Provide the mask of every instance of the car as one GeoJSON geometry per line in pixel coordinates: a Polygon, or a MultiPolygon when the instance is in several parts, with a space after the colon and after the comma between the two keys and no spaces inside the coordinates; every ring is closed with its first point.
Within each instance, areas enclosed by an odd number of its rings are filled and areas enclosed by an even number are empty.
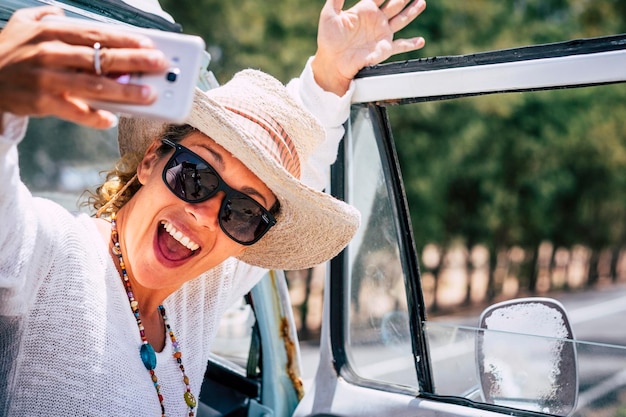
{"type": "MultiPolygon", "coordinates": [[[[618,329],[626,307],[623,283],[613,281],[587,286],[574,282],[574,267],[570,273],[570,291],[554,282],[519,299],[523,283],[509,281],[516,273],[500,277],[500,285],[489,295],[485,274],[482,283],[461,273],[470,257],[461,255],[461,268],[448,267],[449,275],[439,273],[435,294],[432,269],[424,266],[426,256],[418,255],[420,230],[414,231],[397,146],[397,122],[434,114],[433,107],[448,108],[450,103],[462,103],[461,108],[469,115],[478,106],[506,111],[506,102],[530,96],[533,103],[555,94],[565,103],[573,92],[596,90],[602,95],[611,90],[624,99],[626,72],[626,35],[613,35],[462,55],[397,62],[364,69],[357,77],[351,117],[332,176],[331,192],[356,206],[362,212],[363,226],[345,251],[329,263],[326,285],[321,360],[312,390],[304,396],[294,415],[303,416],[318,413],[340,416],[420,416],[573,415],[578,416],[621,415],[624,411],[626,340],[618,329]],[[480,301],[472,303],[470,285],[480,301]],[[439,313],[434,308],[434,296],[439,296],[439,313]]],[[[487,137],[486,141],[527,140],[523,133],[508,130],[510,137],[487,137]]],[[[442,129],[434,129],[428,143],[435,147],[442,129]]],[[[582,106],[581,113],[590,111],[590,107],[582,106]]],[[[538,121],[542,114],[530,114],[538,121]]],[[[443,172],[455,170],[450,165],[443,172]]]]}
{"type": "MultiPolygon", "coordinates": [[[[265,278],[225,315],[205,377],[198,408],[198,416],[300,417],[457,416],[575,416],[622,415],[626,409],[626,340],[622,324],[626,306],[624,282],[604,280],[602,285],[580,284],[586,279],[571,266],[569,273],[541,274],[531,288],[520,282],[512,268],[521,263],[506,262],[495,277],[485,273],[484,259],[498,260],[479,245],[446,253],[424,241],[420,230],[415,230],[403,172],[407,167],[397,149],[399,140],[411,140],[399,134],[402,121],[431,114],[451,103],[460,103],[460,111],[470,115],[475,107],[504,111],[508,101],[530,96],[535,104],[547,94],[558,94],[560,102],[573,101],[572,91],[626,92],[626,35],[618,34],[452,56],[427,58],[383,64],[362,70],[357,76],[351,114],[326,191],[356,206],[362,214],[362,227],[344,252],[315,270],[325,281],[318,369],[309,383],[302,380],[302,358],[286,277],[290,271],[269,271],[265,278]],[[472,260],[475,267],[469,275],[465,265],[472,260]]],[[[119,15],[118,2],[105,2],[121,22],[138,12],[131,8],[119,15]]],[[[150,24],[165,30],[178,30],[175,25],[148,18],[150,24]]],[[[94,10],[76,8],[73,12],[102,20],[94,10]]],[[[512,129],[507,140],[526,140],[512,129]]],[[[433,128],[429,144],[437,140],[439,131],[433,128]]],[[[18,1],[21,6],[38,4],[38,0],[18,1]]],[[[132,23],[142,26],[145,21],[136,17],[132,23]]],[[[510,249],[507,260],[516,258],[510,249]]],[[[443,173],[454,167],[442,166],[443,173]]]]}

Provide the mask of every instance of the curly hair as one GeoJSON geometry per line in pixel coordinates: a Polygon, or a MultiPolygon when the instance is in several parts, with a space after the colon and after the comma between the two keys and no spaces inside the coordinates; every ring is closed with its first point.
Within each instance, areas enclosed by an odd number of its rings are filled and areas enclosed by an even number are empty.
{"type": "MultiPolygon", "coordinates": [[[[112,212],[116,212],[128,202],[143,185],[136,180],[137,169],[144,155],[137,152],[127,152],[119,159],[114,168],[107,173],[104,183],[96,188],[95,192],[88,191],[89,196],[83,205],[91,207],[95,210],[95,217],[109,216],[112,212]]],[[[171,124],[166,127],[161,135],[154,140],[168,139],[174,142],[179,142],[190,134],[196,130],[196,129],[188,125],[177,125],[171,124]]],[[[161,157],[166,154],[172,149],[168,146],[163,144],[156,150],[157,154],[161,157]]]]}

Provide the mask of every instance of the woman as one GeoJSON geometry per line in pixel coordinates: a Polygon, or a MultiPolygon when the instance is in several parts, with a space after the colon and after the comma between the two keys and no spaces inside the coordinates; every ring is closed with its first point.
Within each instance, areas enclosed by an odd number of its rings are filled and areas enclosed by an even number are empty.
{"type": "MultiPolygon", "coordinates": [[[[302,106],[318,102],[326,113],[347,115],[350,81],[360,67],[373,61],[364,51],[377,49],[376,60],[405,49],[383,48],[368,40],[369,28],[353,23],[383,22],[383,44],[390,47],[389,37],[423,10],[422,0],[405,9],[402,0],[382,5],[364,0],[348,11],[341,11],[342,1],[328,1],[321,14],[318,51],[299,80],[291,85],[292,93],[269,75],[251,70],[241,72],[225,85],[205,93],[197,91],[187,126],[170,126],[156,136],[144,137],[120,134],[124,165],[100,188],[95,203],[102,216],[94,218],[68,212],[50,201],[34,198],[19,180],[16,145],[24,134],[26,119],[6,113],[2,116],[0,212],[7,221],[0,233],[0,415],[195,415],[196,402],[211,345],[221,313],[259,281],[264,268],[301,269],[321,263],[340,252],[358,227],[358,213],[348,205],[304,184],[324,185],[314,173],[323,173],[328,160],[311,156],[335,152],[338,126],[327,136],[321,124],[302,106]]],[[[87,89],[68,94],[57,85],[51,95],[55,104],[71,111],[61,114],[48,102],[29,107],[28,100],[14,100],[21,105],[12,107],[11,100],[1,100],[3,112],[22,114],[54,114],[91,125],[103,126],[114,121],[108,113],[90,109],[82,100],[95,93],[87,89]]],[[[33,48],[5,32],[0,34],[0,51],[14,51],[7,61],[32,70],[41,60],[15,59],[33,48]]],[[[0,67],[0,81],[16,75],[5,59],[0,67]]],[[[41,13],[26,24],[45,32],[37,23],[41,13]]],[[[68,63],[53,68],[58,72],[73,68],[68,63]]],[[[19,27],[10,22],[7,26],[13,36],[19,27]]],[[[83,39],[78,44],[89,45],[91,34],[83,39]]],[[[79,68],[86,69],[85,60],[77,60],[79,68]]],[[[413,41],[413,49],[424,42],[413,41]]]]}

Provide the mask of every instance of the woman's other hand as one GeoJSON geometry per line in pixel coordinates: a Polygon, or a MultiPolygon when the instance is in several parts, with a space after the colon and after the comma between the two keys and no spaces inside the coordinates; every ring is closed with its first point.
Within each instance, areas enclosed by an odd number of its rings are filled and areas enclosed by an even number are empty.
{"type": "Polygon", "coordinates": [[[327,0],[321,12],[317,37],[318,48],[312,63],[312,67],[316,82],[324,89],[341,96],[348,90],[351,81],[358,71],[366,66],[378,64],[395,54],[416,50],[424,46],[425,41],[422,37],[394,39],[394,34],[412,22],[426,7],[426,0],[360,0],[353,8],[343,11],[344,0],[327,0]]]}
{"type": "Polygon", "coordinates": [[[55,7],[46,6],[17,10],[0,33],[0,114],[6,112],[27,116],[54,116],[73,122],[96,128],[108,128],[116,124],[116,117],[109,112],[91,108],[86,100],[93,99],[134,104],[150,104],[155,98],[149,87],[117,83],[114,79],[96,74],[96,59],[94,46],[98,41],[102,48],[99,53],[102,73],[160,72],[168,67],[164,55],[153,47],[152,41],[142,36],[118,33],[113,29],[101,29],[43,20],[45,15],[63,15],[63,11],[55,7]]]}

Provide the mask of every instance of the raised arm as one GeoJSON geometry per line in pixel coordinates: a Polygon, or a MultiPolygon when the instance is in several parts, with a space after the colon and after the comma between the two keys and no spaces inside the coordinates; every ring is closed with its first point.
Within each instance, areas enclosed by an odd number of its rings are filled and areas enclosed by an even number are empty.
{"type": "Polygon", "coordinates": [[[395,33],[413,21],[426,7],[425,0],[362,0],[348,10],[342,10],[344,0],[327,0],[321,12],[318,31],[318,48],[315,56],[310,59],[300,77],[291,81],[288,86],[293,95],[301,101],[307,109],[315,115],[326,130],[326,141],[316,149],[304,166],[302,181],[317,189],[323,189],[327,184],[328,168],[336,159],[338,145],[344,133],[343,124],[349,117],[352,81],[357,72],[364,67],[382,62],[395,54],[420,49],[426,43],[422,37],[394,39],[395,33]]]}
{"type": "Polygon", "coordinates": [[[321,12],[317,37],[318,49],[311,64],[316,82],[325,90],[341,96],[347,92],[351,81],[360,69],[366,66],[377,64],[396,54],[420,49],[426,44],[422,37],[394,39],[395,33],[404,28],[426,9],[426,0],[362,0],[349,9],[343,10],[344,0],[327,0],[321,12]]]}

